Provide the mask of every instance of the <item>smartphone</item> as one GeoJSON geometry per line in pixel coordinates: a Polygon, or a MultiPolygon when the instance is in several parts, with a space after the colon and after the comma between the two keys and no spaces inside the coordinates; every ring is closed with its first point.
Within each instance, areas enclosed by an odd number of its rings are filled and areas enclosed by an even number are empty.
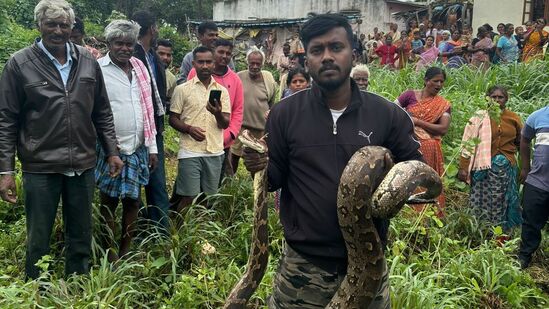
{"type": "Polygon", "coordinates": [[[220,90],[211,90],[209,94],[209,99],[208,99],[210,103],[211,104],[215,106],[216,105],[215,101],[219,102],[217,104],[220,104],[221,95],[222,91],[220,90]]]}

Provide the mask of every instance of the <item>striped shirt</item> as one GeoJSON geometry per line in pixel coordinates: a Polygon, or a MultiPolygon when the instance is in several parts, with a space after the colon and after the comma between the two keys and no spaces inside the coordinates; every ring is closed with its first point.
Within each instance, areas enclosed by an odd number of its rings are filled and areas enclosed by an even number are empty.
{"type": "Polygon", "coordinates": [[[534,152],[530,171],[525,182],[539,189],[549,192],[549,107],[545,107],[536,111],[529,116],[522,131],[522,135],[528,142],[535,138],[534,152]]]}

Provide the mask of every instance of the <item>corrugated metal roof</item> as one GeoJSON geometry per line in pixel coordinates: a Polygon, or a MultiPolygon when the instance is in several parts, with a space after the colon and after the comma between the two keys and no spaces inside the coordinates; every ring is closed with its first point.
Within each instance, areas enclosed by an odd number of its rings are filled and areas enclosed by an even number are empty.
{"type": "MultiPolygon", "coordinates": [[[[297,18],[295,19],[265,19],[243,20],[233,20],[215,21],[216,25],[220,27],[232,27],[255,28],[269,28],[275,26],[290,26],[303,23],[309,19],[307,18],[297,18]]],[[[353,20],[360,19],[362,16],[355,14],[344,14],[349,20],[353,20]]],[[[188,22],[194,25],[198,25],[203,21],[196,21],[192,20],[188,22]]]]}
{"type": "Polygon", "coordinates": [[[427,4],[425,3],[412,2],[397,0],[385,0],[385,2],[390,3],[405,5],[411,6],[413,7],[422,8],[427,6],[427,4]]]}

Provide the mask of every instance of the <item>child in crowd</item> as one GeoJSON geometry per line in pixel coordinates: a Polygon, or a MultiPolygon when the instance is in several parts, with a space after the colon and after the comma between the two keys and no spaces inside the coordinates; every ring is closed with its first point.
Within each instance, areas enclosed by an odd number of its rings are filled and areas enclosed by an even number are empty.
{"type": "Polygon", "coordinates": [[[416,50],[422,48],[424,45],[424,43],[422,39],[421,38],[421,34],[419,30],[415,30],[413,33],[413,39],[411,43],[412,50],[416,50]]]}
{"type": "Polygon", "coordinates": [[[520,62],[520,61],[522,57],[522,51],[524,47],[525,42],[524,35],[524,30],[523,26],[517,26],[515,29],[515,34],[514,36],[518,44],[519,52],[519,57],[518,61],[520,62]]]}

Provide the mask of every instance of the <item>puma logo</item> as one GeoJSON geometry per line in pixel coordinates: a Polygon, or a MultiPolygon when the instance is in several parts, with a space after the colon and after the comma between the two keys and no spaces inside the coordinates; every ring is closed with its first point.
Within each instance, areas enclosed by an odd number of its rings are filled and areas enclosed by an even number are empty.
{"type": "Polygon", "coordinates": [[[370,132],[368,135],[363,132],[364,131],[360,131],[359,130],[358,135],[368,139],[368,143],[372,144],[371,143],[370,137],[372,136],[373,132],[370,132]]]}

